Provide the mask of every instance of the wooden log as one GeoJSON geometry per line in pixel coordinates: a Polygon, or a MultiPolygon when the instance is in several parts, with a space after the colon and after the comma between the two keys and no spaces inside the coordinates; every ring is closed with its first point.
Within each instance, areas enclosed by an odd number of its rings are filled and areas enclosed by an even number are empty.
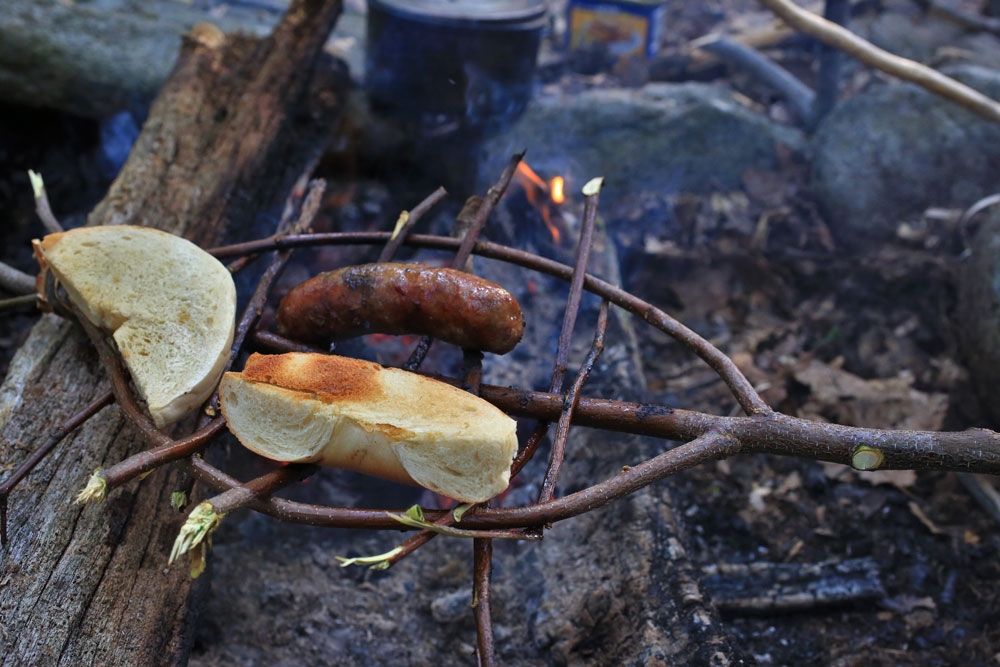
{"type": "MultiPolygon", "coordinates": [[[[139,665],[184,663],[192,641],[190,599],[194,589],[184,566],[166,570],[167,555],[183,516],[169,510],[173,473],[164,470],[92,507],[70,504],[92,470],[106,466],[145,446],[111,405],[64,442],[10,497],[10,544],[0,556],[0,665],[68,664],[139,665]]],[[[341,101],[338,95],[317,87],[316,81],[329,80],[316,67],[322,45],[340,13],[340,0],[296,0],[269,38],[227,37],[211,26],[199,27],[186,38],[178,62],[153,105],[145,127],[117,181],[88,218],[88,224],[142,224],[177,233],[205,246],[220,242],[228,223],[251,220],[254,212],[285,198],[298,157],[294,148],[303,136],[302,117],[328,130],[341,101]]],[[[12,361],[0,391],[0,463],[17,465],[49,431],[109,387],[80,329],[51,315],[42,317],[12,361]]],[[[242,235],[254,233],[244,224],[242,235]]]]}

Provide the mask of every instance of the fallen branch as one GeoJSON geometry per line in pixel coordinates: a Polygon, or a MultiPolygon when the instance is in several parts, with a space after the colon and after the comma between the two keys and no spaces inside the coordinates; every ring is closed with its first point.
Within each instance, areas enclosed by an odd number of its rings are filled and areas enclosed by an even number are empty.
{"type": "Polygon", "coordinates": [[[973,112],[990,121],[1000,123],[1000,104],[972,88],[920,63],[889,53],[837,24],[799,7],[791,0],[759,0],[763,4],[794,28],[852,56],[864,64],[920,86],[973,112]]]}
{"type": "Polygon", "coordinates": [[[754,48],[728,38],[716,36],[708,36],[693,43],[698,49],[715,55],[724,62],[743,68],[769,86],[775,89],[788,103],[794,114],[803,122],[808,122],[812,117],[814,112],[815,96],[813,92],[786,69],[771,60],[754,48]]]}

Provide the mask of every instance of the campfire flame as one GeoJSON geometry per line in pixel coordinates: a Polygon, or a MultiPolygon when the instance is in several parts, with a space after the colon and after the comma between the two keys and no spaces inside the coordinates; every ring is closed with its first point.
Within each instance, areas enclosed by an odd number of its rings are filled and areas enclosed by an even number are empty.
{"type": "Polygon", "coordinates": [[[515,174],[515,178],[522,187],[530,204],[538,210],[555,243],[559,244],[561,237],[561,232],[560,228],[553,219],[553,210],[558,215],[557,206],[565,201],[563,176],[556,176],[546,183],[526,162],[522,161],[518,165],[515,174]]]}

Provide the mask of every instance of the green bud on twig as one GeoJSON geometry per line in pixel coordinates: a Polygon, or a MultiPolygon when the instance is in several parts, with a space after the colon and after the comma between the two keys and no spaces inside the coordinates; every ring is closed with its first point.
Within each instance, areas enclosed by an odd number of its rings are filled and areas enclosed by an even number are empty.
{"type": "Polygon", "coordinates": [[[341,567],[347,567],[351,565],[368,565],[374,570],[387,569],[390,565],[389,560],[402,551],[402,547],[398,546],[393,549],[385,553],[372,556],[347,558],[339,556],[334,557],[341,562],[341,567]]]}
{"type": "Polygon", "coordinates": [[[390,238],[390,240],[395,239],[406,224],[409,220],[410,215],[409,211],[404,210],[400,214],[390,238]]]}
{"type": "Polygon", "coordinates": [[[86,486],[76,497],[74,503],[81,504],[92,501],[100,503],[104,500],[106,494],[107,482],[99,473],[101,469],[96,469],[89,479],[86,486]]]}
{"type": "Polygon", "coordinates": [[[171,493],[170,503],[172,508],[180,512],[188,503],[187,495],[185,491],[175,491],[171,493]]]}
{"type": "Polygon", "coordinates": [[[196,577],[204,570],[205,552],[203,542],[218,526],[223,516],[216,513],[211,503],[205,501],[195,507],[182,527],[172,549],[169,559],[168,564],[172,564],[178,557],[190,551],[192,566],[192,577],[196,577]]]}
{"type": "Polygon", "coordinates": [[[44,192],[44,184],[42,176],[38,173],[32,170],[28,170],[29,179],[33,190],[34,197],[37,199],[42,197],[44,192]]]}
{"type": "Polygon", "coordinates": [[[459,523],[466,512],[475,505],[472,503],[467,503],[457,506],[453,511],[453,517],[456,523],[459,523]]]}

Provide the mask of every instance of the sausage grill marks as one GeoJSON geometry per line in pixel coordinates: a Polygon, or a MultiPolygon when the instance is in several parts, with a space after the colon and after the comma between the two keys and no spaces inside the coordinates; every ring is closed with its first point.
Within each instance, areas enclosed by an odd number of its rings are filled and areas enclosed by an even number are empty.
{"type": "Polygon", "coordinates": [[[303,342],[325,345],[335,341],[372,333],[429,335],[465,348],[504,354],[512,350],[521,339],[524,326],[523,315],[517,302],[509,292],[498,285],[462,271],[419,264],[379,263],[347,267],[318,275],[292,289],[281,302],[277,316],[280,335],[303,342]]]}

